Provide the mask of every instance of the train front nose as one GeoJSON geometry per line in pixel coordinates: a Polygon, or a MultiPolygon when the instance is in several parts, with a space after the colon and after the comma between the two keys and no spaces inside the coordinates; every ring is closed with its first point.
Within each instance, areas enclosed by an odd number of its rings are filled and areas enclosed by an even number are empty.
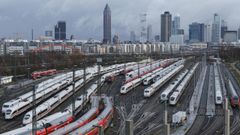
{"type": "Polygon", "coordinates": [[[23,125],[24,125],[28,124],[32,122],[32,119],[29,114],[28,114],[24,116],[23,121],[23,125]]]}

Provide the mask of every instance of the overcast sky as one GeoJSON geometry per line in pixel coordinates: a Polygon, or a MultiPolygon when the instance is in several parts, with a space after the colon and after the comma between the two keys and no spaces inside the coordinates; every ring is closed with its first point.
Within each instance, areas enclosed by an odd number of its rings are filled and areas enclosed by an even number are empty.
{"type": "Polygon", "coordinates": [[[160,20],[160,15],[165,11],[170,11],[172,15],[180,14],[181,18],[181,27],[188,31],[188,25],[193,22],[197,21],[198,22],[209,23],[212,21],[214,13],[219,13],[224,20],[226,20],[230,29],[237,29],[240,24],[240,19],[239,15],[240,11],[239,4],[240,6],[240,0],[0,0],[0,37],[12,37],[18,33],[22,38],[29,39],[31,36],[31,30],[33,27],[35,37],[43,35],[45,30],[53,30],[54,26],[58,20],[65,20],[67,23],[67,36],[74,35],[76,39],[87,39],[89,38],[102,39],[102,26],[103,10],[106,3],[109,3],[112,13],[112,34],[118,34],[123,40],[129,39],[129,34],[131,30],[136,31],[136,34],[139,35],[139,14],[146,12],[148,15],[147,20],[148,24],[152,24],[154,35],[159,34],[160,20]]]}

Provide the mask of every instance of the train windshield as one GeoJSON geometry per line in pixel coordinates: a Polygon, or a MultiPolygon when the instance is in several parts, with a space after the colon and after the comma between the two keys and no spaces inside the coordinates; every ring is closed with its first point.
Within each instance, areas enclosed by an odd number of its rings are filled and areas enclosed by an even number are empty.
{"type": "Polygon", "coordinates": [[[238,97],[234,97],[234,99],[233,97],[234,101],[238,101],[238,97]]]}
{"type": "Polygon", "coordinates": [[[25,119],[29,119],[30,115],[28,114],[23,118],[25,119]]]}
{"type": "Polygon", "coordinates": [[[162,94],[163,99],[165,96],[166,98],[166,94],[162,94]]]}
{"type": "Polygon", "coordinates": [[[171,97],[170,100],[173,101],[175,100],[175,97],[171,97]]]}
{"type": "Polygon", "coordinates": [[[3,108],[8,108],[10,106],[8,105],[3,105],[3,108]]]}
{"type": "Polygon", "coordinates": [[[217,100],[221,100],[221,97],[217,97],[217,100]]]}

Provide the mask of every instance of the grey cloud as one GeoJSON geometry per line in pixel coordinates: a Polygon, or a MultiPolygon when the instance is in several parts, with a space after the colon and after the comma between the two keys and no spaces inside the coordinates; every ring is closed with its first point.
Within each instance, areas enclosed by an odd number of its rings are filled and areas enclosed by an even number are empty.
{"type": "Polygon", "coordinates": [[[108,2],[112,11],[112,24],[113,34],[117,34],[120,35],[121,39],[129,39],[129,31],[135,30],[139,36],[139,14],[145,12],[148,14],[147,20],[149,24],[153,25],[154,34],[159,34],[160,18],[160,14],[167,10],[174,14],[179,13],[181,16],[181,21],[182,27],[186,30],[188,29],[188,25],[194,21],[208,23],[212,21],[213,17],[213,13],[217,12],[227,21],[231,29],[235,29],[239,26],[240,22],[239,14],[240,10],[238,7],[240,4],[240,0],[162,0],[85,0],[0,0],[0,23],[1,37],[8,37],[17,32],[21,33],[24,38],[30,38],[30,29],[34,28],[36,36],[43,35],[45,29],[52,29],[53,31],[54,25],[59,20],[67,20],[67,28],[68,36],[74,34],[76,38],[83,39],[91,38],[102,39],[102,14],[104,6],[108,2]]]}

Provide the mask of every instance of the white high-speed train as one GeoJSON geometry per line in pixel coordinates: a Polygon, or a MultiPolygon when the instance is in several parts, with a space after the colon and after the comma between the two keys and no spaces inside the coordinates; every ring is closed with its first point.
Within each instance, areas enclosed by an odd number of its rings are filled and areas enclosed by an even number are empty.
{"type": "Polygon", "coordinates": [[[188,73],[182,81],[177,87],[172,94],[169,99],[169,104],[172,105],[176,105],[184,91],[192,77],[195,72],[196,68],[198,67],[199,63],[196,63],[193,67],[188,73]]]}
{"type": "Polygon", "coordinates": [[[154,71],[153,71],[152,75],[148,77],[143,80],[143,85],[150,85],[148,84],[152,83],[153,79],[154,78],[161,73],[161,72],[163,68],[160,68],[158,69],[154,71]]]}
{"type": "MultiPolygon", "coordinates": [[[[57,88],[53,85],[58,85],[59,87],[59,84],[65,85],[63,84],[66,84],[61,82],[66,82],[66,81],[70,82],[72,80],[69,78],[69,74],[65,74],[64,76],[62,75],[57,76],[51,79],[49,79],[40,83],[35,86],[36,88],[36,95],[40,95],[44,96],[40,93],[44,93],[42,92],[45,91],[51,92],[55,90],[54,88],[57,88]]],[[[31,91],[29,92],[24,94],[15,99],[13,99],[3,104],[2,109],[2,113],[6,113],[4,112],[9,108],[15,106],[13,105],[17,105],[21,102],[25,100],[27,100],[32,96],[33,92],[31,91]]],[[[43,92],[46,94],[49,94],[45,92],[43,92]]]]}
{"type": "Polygon", "coordinates": [[[220,78],[218,70],[216,63],[214,63],[214,72],[215,86],[215,102],[218,106],[219,105],[223,103],[222,91],[220,82],[220,78]]]}
{"type": "Polygon", "coordinates": [[[186,75],[188,72],[188,70],[183,71],[179,76],[178,74],[178,78],[177,76],[175,80],[173,80],[175,81],[170,84],[169,85],[161,94],[160,96],[160,100],[165,101],[167,101],[170,95],[170,94],[182,80],[186,75]]]}
{"type": "Polygon", "coordinates": [[[139,72],[137,68],[136,70],[130,72],[125,75],[126,82],[129,82],[129,80],[133,80],[132,79],[137,77],[139,73],[140,76],[141,75],[147,72],[160,66],[160,61],[157,61],[152,64],[147,64],[147,65],[140,68],[139,67],[139,72]]]}
{"type": "MultiPolygon", "coordinates": [[[[12,106],[10,106],[6,109],[5,114],[5,119],[11,119],[15,117],[16,116],[17,116],[25,111],[32,106],[33,97],[32,96],[28,98],[23,100],[12,106]]],[[[35,99],[37,100],[44,97],[46,95],[53,90],[59,90],[60,86],[65,85],[63,84],[69,83],[68,79],[67,81],[63,81],[55,85],[51,86],[51,87],[36,94],[35,99]]]]}
{"type": "Polygon", "coordinates": [[[185,63],[185,59],[180,59],[180,60],[174,63],[169,66],[167,67],[169,68],[163,68],[165,69],[161,70],[159,74],[154,77],[152,81],[153,81],[153,83],[157,82],[157,81],[167,74],[176,67],[184,64],[185,63]]]}
{"type": "MultiPolygon", "coordinates": [[[[125,94],[137,86],[142,83],[143,80],[153,74],[150,72],[132,81],[125,84],[120,88],[120,92],[121,94],[125,94]]],[[[164,63],[165,66],[170,64],[166,62],[167,63],[164,63]]],[[[162,66],[158,67],[161,68],[162,68],[162,66]]],[[[170,63],[172,62],[171,60],[170,63]]],[[[174,66],[169,66],[172,67],[174,66]]],[[[174,63],[173,65],[175,65],[174,63]]],[[[164,69],[163,70],[164,72],[164,69]]]]}
{"type": "MultiPolygon", "coordinates": [[[[70,96],[72,95],[73,86],[71,85],[65,89],[51,98],[46,101],[40,105],[36,108],[36,115],[37,120],[40,119],[46,115],[52,110],[62,103],[64,101],[70,96]]],[[[23,119],[23,124],[25,125],[32,122],[32,111],[30,111],[26,113],[23,119]]],[[[75,83],[75,88],[77,89],[83,85],[83,78],[75,83]]],[[[86,80],[87,82],[91,80],[92,78],[92,74],[88,74],[86,77],[86,80]]]]}
{"type": "Polygon", "coordinates": [[[169,72],[164,76],[156,82],[144,90],[144,97],[149,97],[153,95],[158,89],[159,91],[160,86],[161,87],[175,75],[185,66],[183,65],[176,67],[175,68],[173,67],[171,68],[174,68],[173,70],[169,72]]]}

